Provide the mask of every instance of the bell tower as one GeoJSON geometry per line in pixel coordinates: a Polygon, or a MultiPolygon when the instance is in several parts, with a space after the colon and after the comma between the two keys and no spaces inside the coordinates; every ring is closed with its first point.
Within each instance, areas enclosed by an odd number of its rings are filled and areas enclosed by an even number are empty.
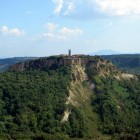
{"type": "Polygon", "coordinates": [[[68,55],[70,58],[71,56],[71,50],[69,48],[68,55]]]}

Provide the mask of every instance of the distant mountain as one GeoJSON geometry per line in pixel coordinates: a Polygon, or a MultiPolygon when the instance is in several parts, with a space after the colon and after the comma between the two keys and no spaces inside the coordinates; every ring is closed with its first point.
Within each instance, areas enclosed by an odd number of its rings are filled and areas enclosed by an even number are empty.
{"type": "Polygon", "coordinates": [[[0,72],[2,72],[8,69],[9,67],[10,66],[16,63],[25,61],[28,60],[35,59],[38,57],[13,57],[15,58],[10,58],[0,59],[0,72]]]}
{"type": "Polygon", "coordinates": [[[108,50],[110,49],[106,50],[102,50],[89,54],[90,55],[108,55],[119,54],[121,53],[113,50],[108,50]]]}

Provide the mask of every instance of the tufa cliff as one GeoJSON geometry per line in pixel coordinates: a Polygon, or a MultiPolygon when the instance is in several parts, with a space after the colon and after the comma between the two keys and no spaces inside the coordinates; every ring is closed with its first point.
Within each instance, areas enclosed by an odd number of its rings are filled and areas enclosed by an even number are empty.
{"type": "Polygon", "coordinates": [[[130,80],[131,79],[137,79],[137,77],[131,74],[127,74],[117,69],[115,65],[113,65],[110,61],[102,59],[101,57],[97,56],[76,55],[69,56],[65,56],[59,55],[61,56],[55,56],[39,58],[39,59],[22,62],[13,65],[8,69],[11,71],[18,71],[35,70],[44,70],[42,71],[49,70],[55,70],[63,66],[80,66],[84,68],[84,69],[88,68],[89,69],[94,69],[94,74],[98,74],[100,76],[105,77],[111,75],[115,78],[119,80],[122,79],[130,80]]]}
{"type": "Polygon", "coordinates": [[[107,63],[112,66],[113,66],[109,61],[105,61],[101,58],[97,56],[90,56],[78,55],[74,55],[72,56],[56,56],[46,57],[34,60],[23,62],[18,63],[11,66],[10,69],[10,70],[15,71],[23,71],[31,69],[32,69],[49,70],[58,68],[62,66],[66,66],[79,65],[85,67],[85,66],[94,65],[95,67],[99,67],[101,65],[106,65],[107,63]],[[98,61],[99,63],[96,62],[98,61]]]}

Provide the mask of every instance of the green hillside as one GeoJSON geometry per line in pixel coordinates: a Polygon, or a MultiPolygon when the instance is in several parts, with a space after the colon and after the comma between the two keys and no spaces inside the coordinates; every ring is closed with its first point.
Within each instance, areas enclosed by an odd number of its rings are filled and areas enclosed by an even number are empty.
{"type": "Polygon", "coordinates": [[[100,56],[103,57],[105,59],[106,59],[112,62],[113,63],[120,69],[130,73],[139,74],[140,76],[140,54],[127,54],[125,55],[112,55],[100,56]]]}
{"type": "MultiPolygon", "coordinates": [[[[121,140],[136,140],[140,139],[140,77],[121,72],[111,63],[102,59],[99,57],[91,57],[85,56],[85,65],[76,64],[64,66],[54,67],[44,69],[44,68],[41,64],[45,65],[45,59],[48,63],[48,58],[40,59],[36,61],[31,61],[30,68],[19,71],[13,70],[9,70],[0,74],[0,139],[27,140],[65,140],[70,139],[79,140],[121,140]],[[34,67],[38,65],[38,69],[34,67]]],[[[21,64],[22,68],[29,65],[30,61],[21,64]]],[[[52,65],[53,60],[49,61],[52,65]]]]}
{"type": "Polygon", "coordinates": [[[33,59],[37,59],[34,57],[13,57],[15,58],[10,58],[0,59],[0,72],[2,72],[8,69],[10,66],[19,62],[23,62],[27,60],[33,59]]]}

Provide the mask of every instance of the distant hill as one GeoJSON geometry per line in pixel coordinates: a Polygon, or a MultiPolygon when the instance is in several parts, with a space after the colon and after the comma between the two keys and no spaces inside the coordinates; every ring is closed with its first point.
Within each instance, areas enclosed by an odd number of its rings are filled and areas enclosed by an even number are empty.
{"type": "Polygon", "coordinates": [[[2,72],[8,69],[9,67],[10,66],[16,63],[26,61],[27,60],[36,59],[36,57],[13,57],[15,58],[10,58],[0,59],[0,72],[2,72]]]}
{"type": "Polygon", "coordinates": [[[120,54],[119,52],[112,50],[111,50],[107,49],[109,50],[102,50],[92,53],[88,54],[91,55],[107,55],[120,54]]]}
{"type": "Polygon", "coordinates": [[[140,76],[140,54],[123,54],[121,55],[105,55],[101,56],[101,57],[110,61],[114,64],[120,69],[130,73],[139,74],[140,76]]]}

